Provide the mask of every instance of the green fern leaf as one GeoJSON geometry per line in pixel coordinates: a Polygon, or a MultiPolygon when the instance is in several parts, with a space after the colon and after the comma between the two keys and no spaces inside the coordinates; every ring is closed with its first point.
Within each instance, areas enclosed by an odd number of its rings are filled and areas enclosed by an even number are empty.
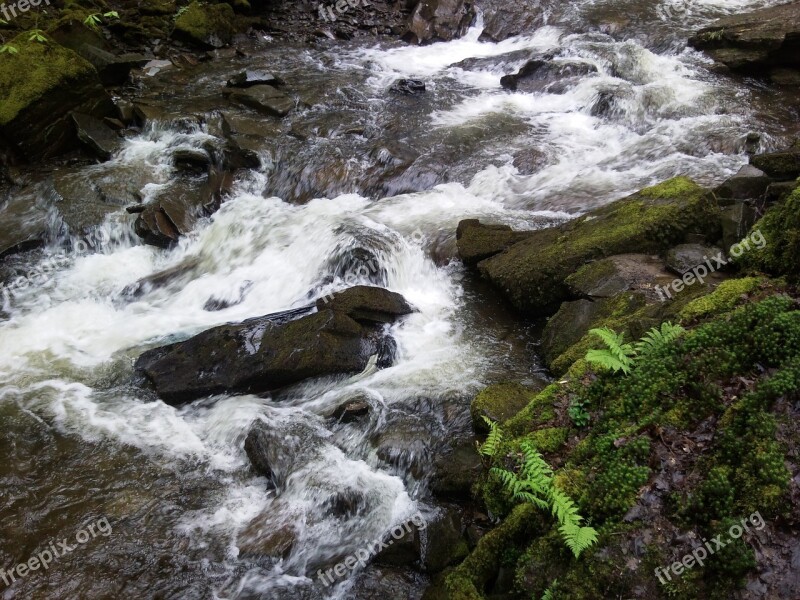
{"type": "Polygon", "coordinates": [[[503,440],[503,433],[498,424],[484,415],[483,419],[487,424],[489,426],[490,432],[484,444],[480,446],[479,451],[483,456],[495,457],[503,440]]]}
{"type": "Polygon", "coordinates": [[[670,322],[664,322],[660,328],[653,328],[647,332],[635,346],[637,356],[645,356],[666,346],[671,343],[685,333],[685,329],[679,325],[674,325],[670,322]]]}
{"type": "Polygon", "coordinates": [[[622,371],[628,375],[633,365],[633,357],[635,354],[635,348],[630,344],[625,344],[623,334],[617,335],[614,331],[608,328],[591,329],[589,334],[593,334],[600,338],[607,347],[607,349],[601,350],[590,350],[585,357],[588,362],[596,363],[610,369],[615,372],[622,371]]]}

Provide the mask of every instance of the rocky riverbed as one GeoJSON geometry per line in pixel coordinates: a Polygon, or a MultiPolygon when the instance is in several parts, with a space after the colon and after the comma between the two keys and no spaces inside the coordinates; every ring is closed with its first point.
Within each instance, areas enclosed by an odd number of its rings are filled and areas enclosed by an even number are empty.
{"type": "Polygon", "coordinates": [[[800,3],[748,0],[511,3],[501,0],[282,2],[54,2],[0,24],[0,433],[7,457],[0,469],[0,593],[5,598],[425,598],[798,598],[798,407],[800,332],[797,285],[800,157],[796,56],[800,3]],[[79,542],[43,571],[27,561],[61,539],[79,542]],[[582,551],[565,544],[570,517],[597,536],[582,551]],[[703,561],[685,561],[707,539],[727,539],[703,561]],[[112,533],[82,541],[83,530],[105,518],[112,533]]]}

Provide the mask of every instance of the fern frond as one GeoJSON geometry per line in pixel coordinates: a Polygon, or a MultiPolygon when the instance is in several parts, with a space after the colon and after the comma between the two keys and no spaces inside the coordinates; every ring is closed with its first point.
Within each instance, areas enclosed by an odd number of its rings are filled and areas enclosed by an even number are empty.
{"type": "Polygon", "coordinates": [[[523,465],[521,471],[523,478],[538,482],[543,487],[548,487],[549,481],[553,475],[553,470],[534,446],[529,442],[522,442],[521,447],[523,458],[523,465]]]}
{"type": "Polygon", "coordinates": [[[541,599],[542,600],[555,600],[554,592],[558,582],[557,578],[545,591],[541,599]]]}
{"type": "Polygon", "coordinates": [[[482,418],[487,424],[489,426],[490,432],[485,442],[480,446],[479,451],[483,456],[495,457],[503,440],[503,433],[498,424],[484,415],[482,418]]]}
{"type": "Polygon", "coordinates": [[[648,331],[635,346],[637,356],[644,356],[662,348],[671,343],[685,333],[685,329],[679,325],[674,325],[670,322],[666,322],[661,325],[660,329],[655,327],[648,331]]]}
{"type": "Polygon", "coordinates": [[[607,349],[599,350],[590,350],[586,356],[586,361],[596,363],[611,369],[615,372],[622,371],[628,375],[633,365],[633,357],[635,354],[635,348],[630,344],[624,343],[624,334],[617,334],[612,330],[608,328],[598,328],[590,330],[589,334],[593,334],[600,338],[607,347],[607,349]]]}
{"type": "Polygon", "coordinates": [[[579,526],[582,518],[578,513],[578,507],[569,496],[557,488],[553,487],[550,494],[552,505],[552,512],[561,525],[566,525],[579,526]]]}
{"type": "Polygon", "coordinates": [[[597,531],[591,527],[582,527],[569,523],[561,526],[559,530],[566,545],[572,552],[575,558],[579,558],[582,553],[597,542],[597,531]]]}

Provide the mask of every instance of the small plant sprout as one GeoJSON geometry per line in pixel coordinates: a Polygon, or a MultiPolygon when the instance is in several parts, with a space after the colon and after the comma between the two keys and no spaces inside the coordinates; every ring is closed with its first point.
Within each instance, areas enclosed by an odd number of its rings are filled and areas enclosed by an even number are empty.
{"type": "Polygon", "coordinates": [[[29,41],[35,41],[41,43],[46,43],[47,39],[44,33],[41,29],[34,29],[29,32],[29,41]]]}
{"type": "Polygon", "coordinates": [[[91,14],[84,20],[84,24],[91,29],[95,30],[99,30],[99,25],[103,23],[103,18],[108,19],[114,18],[119,20],[119,15],[117,11],[111,11],[104,13],[95,13],[91,14]]]}

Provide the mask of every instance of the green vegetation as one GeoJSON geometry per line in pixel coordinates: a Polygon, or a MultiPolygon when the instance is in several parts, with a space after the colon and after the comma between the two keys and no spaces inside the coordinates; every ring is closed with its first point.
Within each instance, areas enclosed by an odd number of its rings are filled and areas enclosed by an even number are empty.
{"type": "Polygon", "coordinates": [[[631,372],[637,358],[645,357],[650,354],[659,351],[685,333],[683,327],[667,322],[662,324],[660,328],[653,328],[644,335],[640,341],[635,344],[624,344],[624,336],[606,328],[592,329],[589,333],[598,336],[607,347],[599,350],[589,350],[585,358],[588,363],[596,365],[616,373],[621,371],[627,375],[631,372]]]}

